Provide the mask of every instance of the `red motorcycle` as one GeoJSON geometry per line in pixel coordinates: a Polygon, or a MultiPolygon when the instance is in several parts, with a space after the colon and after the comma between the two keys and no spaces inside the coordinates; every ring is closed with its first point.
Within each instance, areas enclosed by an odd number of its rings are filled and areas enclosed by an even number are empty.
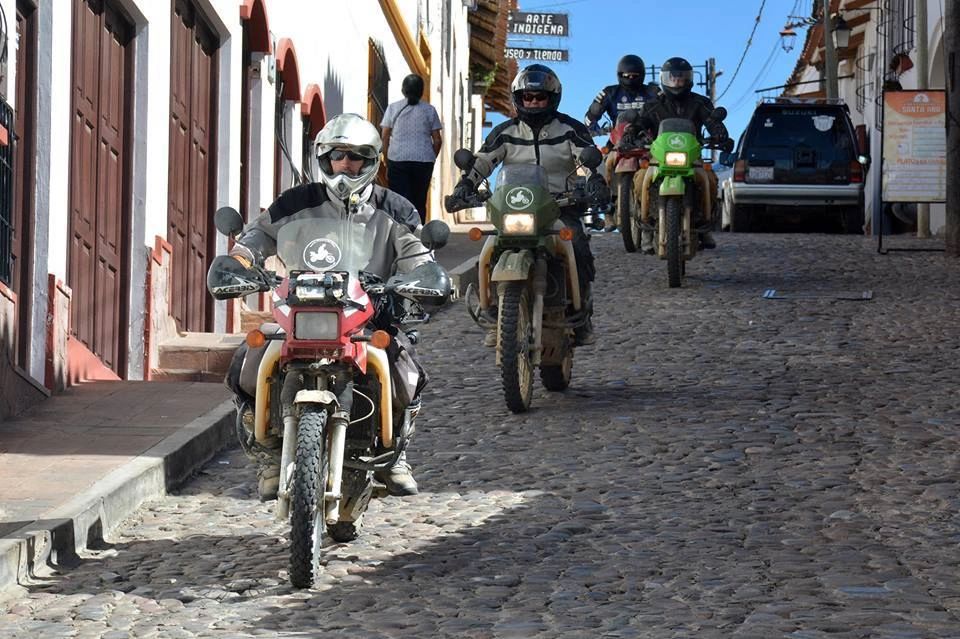
{"type": "Polygon", "coordinates": [[[633,188],[634,175],[649,159],[649,151],[633,136],[625,134],[628,123],[622,115],[617,120],[616,126],[610,131],[610,140],[613,145],[616,157],[610,181],[611,186],[615,186],[616,200],[616,220],[626,252],[634,253],[639,248],[641,231],[638,213],[638,207],[633,188]]]}
{"type": "MultiPolygon", "coordinates": [[[[312,586],[318,568],[324,531],[338,543],[356,539],[373,490],[373,472],[391,467],[412,435],[414,410],[408,407],[419,381],[416,365],[397,343],[398,327],[427,319],[422,302],[444,302],[450,295],[450,280],[443,268],[431,261],[385,281],[363,270],[373,257],[372,229],[350,219],[309,219],[292,221],[279,228],[276,251],[287,273],[281,276],[256,266],[239,273],[234,266],[220,271],[215,260],[207,285],[218,300],[273,289],[274,324],[265,324],[247,335],[248,354],[259,354],[253,407],[255,441],[262,442],[282,434],[281,470],[276,513],[278,521],[290,520],[290,582],[300,588],[312,586]]],[[[442,221],[432,221],[422,229],[421,240],[428,251],[445,245],[449,230],[442,221]]],[[[242,229],[242,219],[233,209],[221,209],[215,217],[218,230],[231,237],[242,229]]]]}

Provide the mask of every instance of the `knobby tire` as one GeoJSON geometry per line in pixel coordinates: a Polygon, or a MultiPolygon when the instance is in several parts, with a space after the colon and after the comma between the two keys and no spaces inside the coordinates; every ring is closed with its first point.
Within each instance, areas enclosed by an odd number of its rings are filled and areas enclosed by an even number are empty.
{"type": "Polygon", "coordinates": [[[668,282],[670,288],[680,287],[683,273],[683,258],[681,242],[681,199],[677,197],[669,197],[666,202],[666,257],[668,273],[668,282]]]}
{"type": "Polygon", "coordinates": [[[500,332],[502,385],[506,404],[510,411],[516,413],[524,412],[529,409],[532,397],[533,371],[530,349],[531,329],[530,307],[526,282],[508,282],[503,294],[500,306],[499,328],[500,332]]]}
{"type": "Polygon", "coordinates": [[[326,465],[326,427],[327,413],[324,408],[316,406],[305,406],[299,421],[295,462],[291,491],[290,576],[291,585],[298,588],[312,587],[319,564],[323,525],[323,497],[327,480],[326,465]]]}

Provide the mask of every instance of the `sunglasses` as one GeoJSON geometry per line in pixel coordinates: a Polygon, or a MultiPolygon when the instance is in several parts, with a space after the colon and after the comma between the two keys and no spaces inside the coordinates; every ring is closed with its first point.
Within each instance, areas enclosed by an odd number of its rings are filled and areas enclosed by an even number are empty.
{"type": "Polygon", "coordinates": [[[540,101],[544,101],[548,100],[548,95],[544,92],[530,92],[522,94],[522,100],[528,102],[540,101]]]}
{"type": "Polygon", "coordinates": [[[331,161],[340,161],[346,159],[353,161],[363,161],[367,159],[366,157],[353,151],[338,149],[334,149],[328,153],[328,156],[331,161]]]}
{"type": "Polygon", "coordinates": [[[628,79],[636,79],[640,77],[641,77],[639,73],[627,72],[625,73],[621,73],[620,76],[621,77],[628,79]]]}

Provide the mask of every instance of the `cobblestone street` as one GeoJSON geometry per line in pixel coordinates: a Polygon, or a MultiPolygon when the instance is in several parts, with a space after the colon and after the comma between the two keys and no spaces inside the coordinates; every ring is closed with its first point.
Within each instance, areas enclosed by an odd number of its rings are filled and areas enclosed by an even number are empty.
{"type": "Polygon", "coordinates": [[[422,494],[373,501],[358,541],[327,548],[321,582],[313,591],[296,591],[287,584],[286,526],[273,522],[272,505],[258,503],[253,469],[238,450],[227,450],[179,493],[148,504],[76,568],[35,584],[18,598],[0,604],[0,637],[192,637],[291,636],[372,638],[431,637],[486,639],[737,637],[935,639],[960,636],[960,391],[960,343],[958,339],[960,265],[931,252],[878,255],[872,238],[819,235],[717,235],[718,248],[689,262],[683,289],[667,289],[665,262],[624,252],[619,235],[595,235],[597,345],[577,349],[571,389],[560,394],[537,389],[530,413],[512,416],[504,404],[493,353],[459,303],[422,328],[422,354],[431,378],[410,456],[422,494]],[[868,290],[871,300],[837,299],[868,290]],[[767,289],[776,289],[786,299],[763,299],[767,289]]]}

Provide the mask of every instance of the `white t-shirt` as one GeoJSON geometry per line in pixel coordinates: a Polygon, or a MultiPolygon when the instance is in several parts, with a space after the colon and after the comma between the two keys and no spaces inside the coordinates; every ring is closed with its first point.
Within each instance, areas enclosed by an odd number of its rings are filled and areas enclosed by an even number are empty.
{"type": "Polygon", "coordinates": [[[405,99],[388,105],[381,122],[381,127],[392,129],[389,141],[388,160],[397,161],[435,162],[436,157],[433,149],[432,132],[443,128],[436,110],[431,104],[421,101],[414,105],[409,105],[405,99]]]}

